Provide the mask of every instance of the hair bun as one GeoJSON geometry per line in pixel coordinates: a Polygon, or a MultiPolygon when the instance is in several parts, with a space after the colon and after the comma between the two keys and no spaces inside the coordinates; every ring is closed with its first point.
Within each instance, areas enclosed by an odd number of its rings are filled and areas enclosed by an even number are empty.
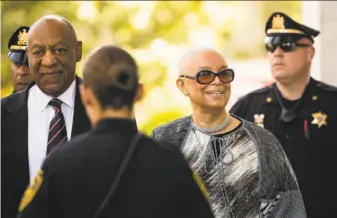
{"type": "Polygon", "coordinates": [[[116,88],[119,88],[126,91],[129,90],[133,89],[134,85],[137,81],[137,74],[136,69],[135,69],[132,67],[125,64],[114,64],[114,65],[110,67],[108,71],[108,75],[111,75],[112,82],[115,87],[116,85],[116,88]]]}

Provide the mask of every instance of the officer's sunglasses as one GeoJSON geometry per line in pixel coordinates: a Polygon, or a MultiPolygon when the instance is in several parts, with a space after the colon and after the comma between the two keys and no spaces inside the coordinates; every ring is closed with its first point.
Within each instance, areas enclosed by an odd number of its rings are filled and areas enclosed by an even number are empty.
{"type": "Polygon", "coordinates": [[[266,50],[270,52],[274,52],[277,48],[278,47],[279,47],[285,52],[290,52],[295,50],[297,46],[298,47],[310,47],[311,45],[299,43],[297,42],[283,42],[285,43],[277,44],[272,44],[270,43],[266,44],[266,50]]]}
{"type": "Polygon", "coordinates": [[[229,83],[233,81],[234,79],[234,70],[229,68],[226,69],[221,71],[217,73],[215,73],[209,70],[202,70],[200,71],[194,76],[180,75],[180,77],[182,77],[196,80],[199,84],[203,84],[203,85],[212,83],[215,79],[217,76],[221,82],[224,83],[229,83]]]}

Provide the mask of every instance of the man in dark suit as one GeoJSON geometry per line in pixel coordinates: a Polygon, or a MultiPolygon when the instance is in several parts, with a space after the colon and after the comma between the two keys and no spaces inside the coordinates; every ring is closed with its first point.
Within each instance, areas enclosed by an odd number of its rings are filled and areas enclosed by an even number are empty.
{"type": "Polygon", "coordinates": [[[143,86],[139,84],[138,68],[132,56],[122,49],[112,46],[103,46],[91,54],[85,64],[83,74],[83,84],[80,88],[82,100],[93,126],[92,130],[73,139],[68,143],[54,151],[46,160],[23,197],[19,208],[20,212],[18,217],[25,218],[51,217],[56,218],[92,218],[107,217],[130,218],[138,217],[155,218],[210,218],[214,217],[205,196],[202,191],[204,187],[198,176],[192,172],[178,148],[165,142],[156,142],[152,139],[139,133],[133,115],[134,103],[142,98],[143,86]]]}
{"type": "Polygon", "coordinates": [[[27,37],[28,32],[30,27],[25,26],[21,26],[14,32],[9,40],[8,45],[9,52],[8,57],[11,62],[10,68],[12,76],[13,93],[18,92],[24,90],[31,81],[32,81],[31,76],[29,71],[28,60],[26,53],[27,37]]]}
{"type": "Polygon", "coordinates": [[[68,20],[62,17],[49,15],[38,20],[32,25],[28,33],[27,55],[31,73],[33,80],[23,92],[15,93],[2,99],[1,104],[1,201],[1,218],[13,218],[17,215],[19,203],[25,189],[40,167],[45,157],[51,153],[53,149],[74,136],[85,132],[90,129],[90,123],[79,96],[79,86],[81,79],[77,77],[75,72],[76,62],[81,61],[82,51],[82,42],[78,41],[74,29],[68,20]]]}

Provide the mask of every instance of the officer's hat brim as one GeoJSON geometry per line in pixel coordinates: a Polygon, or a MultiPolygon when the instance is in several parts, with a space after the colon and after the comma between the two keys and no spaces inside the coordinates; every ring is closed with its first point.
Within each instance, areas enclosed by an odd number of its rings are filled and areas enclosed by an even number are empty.
{"type": "Polygon", "coordinates": [[[312,40],[320,34],[320,31],[314,29],[299,23],[295,21],[287,15],[281,12],[276,12],[271,15],[267,21],[265,29],[265,32],[267,36],[281,36],[286,35],[299,36],[306,37],[312,40]]]}
{"type": "Polygon", "coordinates": [[[14,62],[17,63],[28,65],[28,59],[25,51],[10,51],[8,54],[9,59],[14,62]]]}

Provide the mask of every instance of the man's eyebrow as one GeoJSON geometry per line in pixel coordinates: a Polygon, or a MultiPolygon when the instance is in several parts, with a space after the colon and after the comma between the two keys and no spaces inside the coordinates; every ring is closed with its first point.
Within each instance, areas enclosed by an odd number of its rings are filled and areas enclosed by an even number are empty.
{"type": "MultiPolygon", "coordinates": [[[[50,47],[53,48],[58,46],[62,46],[68,48],[70,48],[68,47],[70,46],[65,43],[61,41],[57,41],[56,43],[52,43],[54,44],[50,47]]],[[[34,42],[30,47],[31,49],[40,48],[46,48],[46,45],[37,43],[34,42]]]]}
{"type": "Polygon", "coordinates": [[[45,48],[45,46],[37,43],[33,43],[30,47],[29,45],[30,49],[42,48],[45,48]]]}
{"type": "Polygon", "coordinates": [[[64,46],[68,48],[70,46],[68,44],[62,41],[59,41],[55,42],[52,46],[52,47],[59,46],[59,45],[64,46]]]}

